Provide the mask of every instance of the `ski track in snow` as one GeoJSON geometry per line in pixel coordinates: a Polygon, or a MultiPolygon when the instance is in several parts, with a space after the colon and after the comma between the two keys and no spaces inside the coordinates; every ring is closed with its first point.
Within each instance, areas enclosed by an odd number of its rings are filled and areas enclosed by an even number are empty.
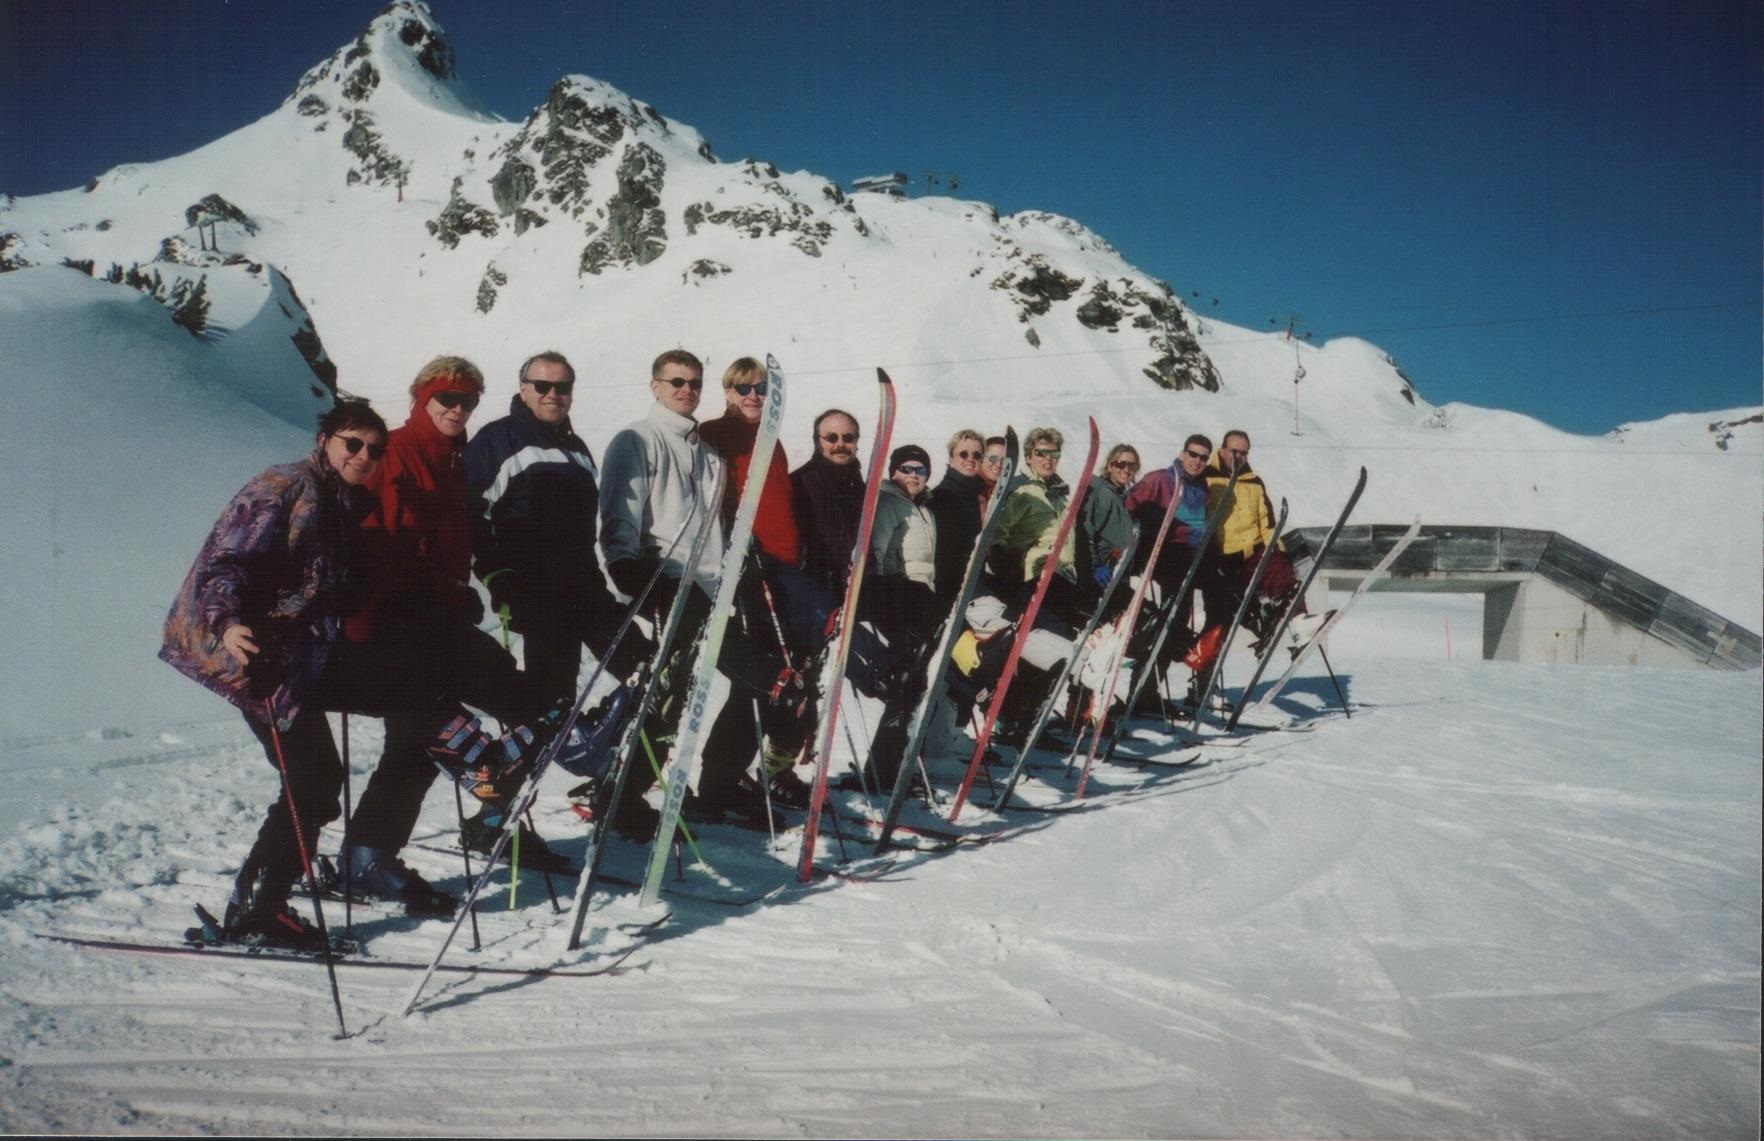
{"type": "MultiPolygon", "coordinates": [[[[785,886],[776,899],[740,909],[664,894],[672,917],[611,974],[587,979],[439,975],[412,1018],[399,1017],[413,973],[341,970],[350,1038],[339,1041],[320,966],[144,957],[56,947],[31,931],[174,940],[195,901],[217,907],[273,781],[241,723],[191,724],[135,737],[91,735],[7,744],[0,769],[30,783],[0,846],[0,936],[7,949],[0,1013],[6,1056],[0,1125],[13,1130],[162,1132],[1111,1135],[1744,1136],[1757,1130],[1759,893],[1757,676],[1375,661],[1347,680],[1371,705],[1314,733],[1262,734],[1182,768],[1100,765],[1085,809],[1053,817],[964,813],[967,826],[1029,826],[994,845],[889,856],[882,881],[825,878],[799,889],[789,876],[800,828],[777,839],[713,828],[700,841],[722,877],[747,893],[785,886]]],[[[573,963],[537,875],[526,874],[514,912],[499,885],[479,918],[486,948],[474,955],[465,930],[447,962],[573,963]]],[[[376,956],[423,961],[438,944],[441,924],[358,907],[354,922],[376,956]]],[[[432,798],[410,860],[445,886],[462,887],[446,793],[432,798]]],[[[608,925],[645,918],[625,895],[591,912],[584,966],[641,938],[608,925]]],[[[567,851],[579,850],[581,829],[548,790],[539,825],[567,851]]],[[[378,724],[351,720],[357,782],[378,755],[378,724]]],[[[643,854],[618,843],[608,870],[632,874],[643,854]]],[[[1051,755],[1036,794],[1049,799],[1064,780],[1051,755]]],[[[712,877],[688,870],[687,890],[711,891],[712,877]]]]}

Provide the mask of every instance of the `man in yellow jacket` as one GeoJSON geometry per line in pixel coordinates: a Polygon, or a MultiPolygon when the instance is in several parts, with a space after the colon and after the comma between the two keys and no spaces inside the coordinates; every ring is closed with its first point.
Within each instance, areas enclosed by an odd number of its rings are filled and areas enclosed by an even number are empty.
{"type": "MultiPolygon", "coordinates": [[[[1257,653],[1298,590],[1297,577],[1276,535],[1271,498],[1259,475],[1251,469],[1249,458],[1251,444],[1248,434],[1239,428],[1225,433],[1220,447],[1206,473],[1209,490],[1209,508],[1217,504],[1234,472],[1239,472],[1231,511],[1220,526],[1212,573],[1203,577],[1202,592],[1208,627],[1227,625],[1243,598],[1258,561],[1270,543],[1275,546],[1257,591],[1257,599],[1245,616],[1245,625],[1257,636],[1257,653]]],[[[1304,613],[1302,600],[1298,600],[1299,613],[1304,613]]]]}

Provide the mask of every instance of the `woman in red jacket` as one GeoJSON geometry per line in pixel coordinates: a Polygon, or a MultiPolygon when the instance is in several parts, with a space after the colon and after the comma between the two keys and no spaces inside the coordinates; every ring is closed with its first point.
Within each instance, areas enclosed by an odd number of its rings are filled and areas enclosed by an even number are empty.
{"type": "MultiPolygon", "coordinates": [[[[406,423],[389,434],[387,455],[368,485],[379,497],[379,508],[364,525],[378,547],[378,587],[369,604],[348,622],[348,637],[373,647],[364,657],[382,666],[379,678],[360,680],[365,687],[383,686],[388,692],[364,695],[365,708],[387,708],[384,753],[361,798],[351,828],[345,870],[361,894],[401,900],[413,912],[451,914],[455,901],[434,889],[397,858],[411,834],[437,767],[431,746],[462,700],[511,726],[535,724],[545,711],[543,695],[495,638],[477,626],[484,614],[482,600],[469,582],[471,563],[464,460],[466,426],[485,389],[481,371],[465,358],[442,355],[424,366],[410,387],[412,406],[406,423]]],[[[453,773],[485,804],[482,815],[462,822],[461,845],[487,852],[498,837],[508,800],[518,788],[518,773],[506,770],[453,773]]],[[[522,835],[523,860],[536,864],[554,859],[534,835],[522,835]]]]}

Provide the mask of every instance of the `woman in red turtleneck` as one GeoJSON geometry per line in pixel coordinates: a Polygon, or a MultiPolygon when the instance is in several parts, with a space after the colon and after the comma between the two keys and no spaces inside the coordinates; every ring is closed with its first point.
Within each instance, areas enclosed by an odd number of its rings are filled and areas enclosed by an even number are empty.
{"type": "MultiPolygon", "coordinates": [[[[470,584],[471,558],[464,462],[467,423],[485,388],[482,373],[468,360],[443,355],[425,365],[411,386],[412,408],[404,425],[389,434],[387,454],[369,485],[381,503],[363,527],[378,543],[377,578],[370,602],[347,623],[350,640],[370,643],[363,658],[374,663],[380,676],[361,682],[370,695],[363,707],[385,711],[385,749],[356,810],[345,855],[359,891],[402,898],[413,908],[450,911],[424,881],[397,858],[410,836],[436,770],[427,748],[462,700],[503,721],[505,728],[532,723],[543,711],[539,691],[492,636],[476,626],[484,614],[481,598],[470,584]]],[[[473,788],[485,801],[484,814],[462,824],[462,843],[486,851],[495,841],[509,789],[473,788]]],[[[536,864],[547,856],[543,845],[523,835],[523,860],[536,864]]]]}

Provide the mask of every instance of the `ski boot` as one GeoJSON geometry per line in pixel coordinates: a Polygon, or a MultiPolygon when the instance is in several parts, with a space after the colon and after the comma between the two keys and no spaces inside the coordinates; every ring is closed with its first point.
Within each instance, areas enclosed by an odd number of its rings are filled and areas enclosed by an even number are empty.
{"type": "Polygon", "coordinates": [[[343,855],[348,874],[347,883],[339,876],[334,887],[341,892],[346,886],[349,895],[355,898],[403,904],[407,915],[452,917],[459,903],[455,897],[436,889],[392,854],[376,848],[351,845],[343,855]]]}

